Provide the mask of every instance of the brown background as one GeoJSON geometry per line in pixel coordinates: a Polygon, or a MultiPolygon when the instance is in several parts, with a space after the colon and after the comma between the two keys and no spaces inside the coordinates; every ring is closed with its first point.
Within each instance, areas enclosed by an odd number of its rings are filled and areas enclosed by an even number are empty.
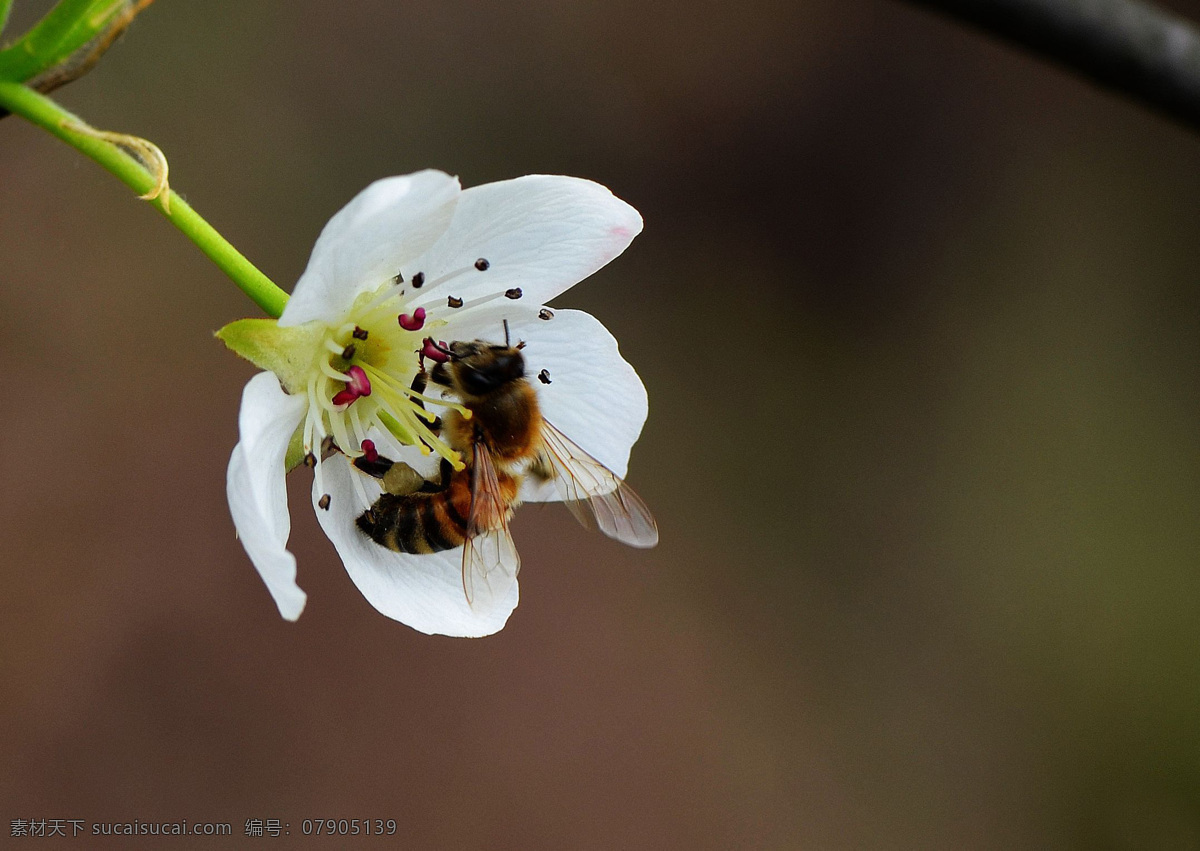
{"type": "MultiPolygon", "coordinates": [[[[0,355],[7,367],[0,433],[0,828],[14,818],[231,821],[233,839],[181,839],[160,847],[385,847],[385,840],[302,839],[303,818],[395,818],[401,847],[429,849],[1200,848],[1200,139],[1059,72],[926,13],[885,0],[777,2],[204,2],[160,0],[92,74],[59,94],[94,125],[150,137],[170,156],[172,185],[277,282],[290,289],[324,220],[373,178],[435,166],[471,184],[537,171],[599,179],[642,211],[647,229],[624,257],[558,303],[591,310],[613,330],[648,385],[652,411],[629,476],[660,517],[663,544],[644,554],[586,535],[561,508],[523,510],[514,529],[524,557],[522,603],[505,631],[481,642],[424,637],[377,614],[354,589],[311,515],[303,471],[293,481],[294,538],[309,608],[297,624],[283,623],[234,536],[223,493],[241,386],[253,371],[212,340],[212,330],[255,309],[194,247],[100,168],[15,118],[0,122],[0,355]],[[288,821],[291,840],[244,839],[247,817],[288,821]]],[[[17,0],[21,22],[46,5],[17,0]]]]}

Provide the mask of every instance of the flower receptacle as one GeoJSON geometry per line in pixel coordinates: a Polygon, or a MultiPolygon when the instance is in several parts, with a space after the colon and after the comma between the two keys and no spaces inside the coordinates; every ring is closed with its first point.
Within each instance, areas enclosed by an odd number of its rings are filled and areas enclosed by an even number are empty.
{"type": "Polygon", "coordinates": [[[281,327],[275,319],[249,318],[232,322],[214,333],[229,349],[262,369],[273,372],[289,394],[305,392],[309,375],[313,369],[314,356],[327,330],[319,321],[297,326],[281,327]]]}

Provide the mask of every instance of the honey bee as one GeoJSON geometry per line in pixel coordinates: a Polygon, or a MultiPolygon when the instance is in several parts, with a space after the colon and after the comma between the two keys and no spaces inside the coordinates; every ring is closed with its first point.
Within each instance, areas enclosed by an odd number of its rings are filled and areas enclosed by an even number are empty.
{"type": "MultiPolygon", "coordinates": [[[[525,477],[554,482],[563,500],[580,522],[634,547],[652,547],[658,543],[658,528],[647,506],[627,484],[542,417],[535,390],[525,377],[524,344],[509,345],[506,323],[503,346],[481,340],[452,342],[446,347],[434,346],[447,359],[434,365],[427,379],[449,390],[470,413],[469,417],[452,408],[442,417],[441,434],[448,445],[462,454],[466,468],[455,471],[447,460],[442,463],[440,481],[425,481],[410,466],[380,457],[354,459],[355,467],[382,480],[385,491],[357,520],[358,527],[379,545],[403,553],[425,554],[463,547],[462,581],[465,597],[473,609],[484,610],[501,600],[516,577],[521,563],[508,526],[525,477]]],[[[416,377],[423,390],[425,372],[416,377]]]]}

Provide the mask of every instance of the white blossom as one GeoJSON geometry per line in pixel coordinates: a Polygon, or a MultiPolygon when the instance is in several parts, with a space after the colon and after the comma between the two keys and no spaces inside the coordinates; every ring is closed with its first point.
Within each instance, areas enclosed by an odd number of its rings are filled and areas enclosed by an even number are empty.
{"type": "MultiPolygon", "coordinates": [[[[532,381],[547,419],[620,477],[647,415],[646,391],[634,370],[619,354],[616,341],[596,319],[582,311],[548,308],[545,304],[619,255],[642,228],[639,213],[597,183],[569,177],[534,175],[461,190],[456,178],[431,170],[374,182],[329,220],[280,320],[241,320],[219,332],[229,346],[267,370],[247,382],[239,417],[240,440],[229,461],[227,495],[238,535],[285,619],[298,619],[307,598],[296,582],[296,560],[286,547],[290,529],[284,474],[303,459],[313,468],[312,501],[320,523],[360,591],[381,613],[431,635],[480,636],[499,631],[518,602],[517,585],[501,603],[481,612],[468,605],[462,588],[461,549],[427,555],[401,555],[372,542],[354,521],[380,494],[379,484],[350,463],[368,439],[384,455],[431,475],[443,456],[459,464],[457,455],[429,427],[428,418],[450,401],[431,391],[416,396],[410,388],[426,340],[504,340],[504,319],[514,340],[522,340],[530,377],[544,369],[553,383],[532,381]]],[[[556,489],[526,482],[521,495],[527,501],[557,500],[556,489]]]]}

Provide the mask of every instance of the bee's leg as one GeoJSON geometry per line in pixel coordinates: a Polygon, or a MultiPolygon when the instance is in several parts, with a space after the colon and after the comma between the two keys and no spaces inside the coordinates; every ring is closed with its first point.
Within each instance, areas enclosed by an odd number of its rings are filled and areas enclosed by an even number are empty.
{"type": "Polygon", "coordinates": [[[554,478],[554,469],[548,457],[543,453],[539,453],[527,469],[527,474],[542,482],[549,481],[554,478]]]}
{"type": "Polygon", "coordinates": [[[380,455],[376,455],[369,459],[367,455],[360,455],[352,459],[351,463],[359,470],[377,479],[383,479],[395,462],[380,455]]]}
{"type": "Polygon", "coordinates": [[[453,384],[448,370],[444,362],[436,362],[430,374],[430,378],[436,385],[452,388],[453,384]]]}
{"type": "MultiPolygon", "coordinates": [[[[428,384],[429,374],[422,368],[414,377],[410,387],[416,393],[424,393],[428,384]]],[[[427,426],[434,435],[440,434],[442,422],[440,417],[435,417],[427,426]]],[[[414,398],[410,400],[423,410],[427,410],[422,400],[414,398]]]]}
{"type": "Polygon", "coordinates": [[[405,462],[397,462],[392,465],[382,479],[383,488],[387,493],[399,496],[404,496],[423,490],[426,483],[425,479],[413,468],[405,462]]]}
{"type": "Polygon", "coordinates": [[[437,481],[431,480],[425,480],[424,484],[420,487],[420,492],[433,493],[445,490],[449,485],[450,478],[454,468],[448,459],[443,458],[441,462],[437,481]]]}
{"type": "Polygon", "coordinates": [[[399,496],[405,496],[421,490],[427,482],[418,472],[405,462],[394,462],[380,455],[370,459],[365,455],[354,458],[352,462],[357,469],[379,480],[385,492],[399,496]]]}

